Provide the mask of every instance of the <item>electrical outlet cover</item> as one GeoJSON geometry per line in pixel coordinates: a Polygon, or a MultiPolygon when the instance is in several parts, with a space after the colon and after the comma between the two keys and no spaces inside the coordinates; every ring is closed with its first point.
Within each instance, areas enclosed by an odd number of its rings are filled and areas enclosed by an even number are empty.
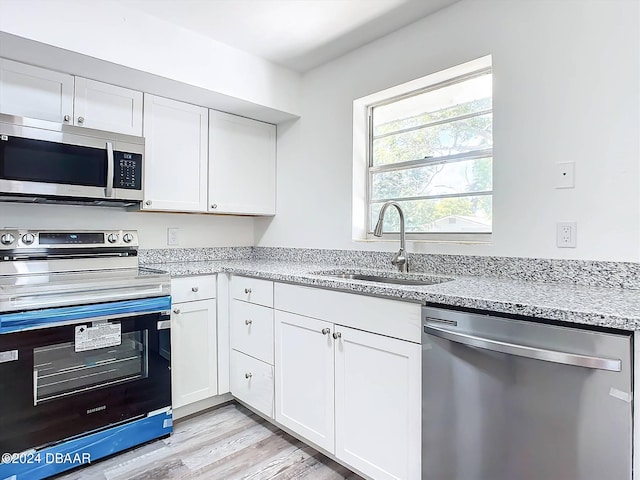
{"type": "Polygon", "coordinates": [[[178,236],[179,229],[177,228],[168,228],[167,231],[167,245],[172,246],[178,246],[179,244],[179,234],[178,236]]]}
{"type": "Polygon", "coordinates": [[[577,226],[576,222],[557,222],[557,247],[562,248],[576,248],[577,244],[577,226]]]}

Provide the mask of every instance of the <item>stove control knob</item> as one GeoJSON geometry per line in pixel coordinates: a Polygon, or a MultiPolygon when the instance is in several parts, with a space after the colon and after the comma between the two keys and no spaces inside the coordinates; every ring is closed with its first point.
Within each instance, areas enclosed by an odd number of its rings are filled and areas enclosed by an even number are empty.
{"type": "Polygon", "coordinates": [[[22,240],[23,244],[28,245],[30,245],[34,243],[35,239],[35,235],[31,233],[27,233],[22,236],[22,240]]]}
{"type": "Polygon", "coordinates": [[[134,238],[132,234],[130,233],[125,233],[123,236],[123,240],[125,243],[129,243],[134,240],[132,239],[134,238]]]}
{"type": "Polygon", "coordinates": [[[15,240],[15,236],[10,233],[5,233],[7,234],[3,234],[0,238],[0,243],[1,243],[6,246],[11,245],[15,240]]]}
{"type": "Polygon", "coordinates": [[[112,233],[108,235],[107,239],[109,243],[116,243],[118,240],[118,234],[114,233],[112,233]]]}

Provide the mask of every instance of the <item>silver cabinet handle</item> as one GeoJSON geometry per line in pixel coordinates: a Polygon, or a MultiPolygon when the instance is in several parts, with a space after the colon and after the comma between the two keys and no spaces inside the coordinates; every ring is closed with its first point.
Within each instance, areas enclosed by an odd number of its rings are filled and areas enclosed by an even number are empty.
{"type": "Polygon", "coordinates": [[[252,324],[252,320],[248,319],[246,320],[245,321],[245,325],[249,326],[250,325],[252,324]]]}
{"type": "Polygon", "coordinates": [[[217,204],[212,204],[211,207],[211,209],[217,209],[217,204]]]}
{"type": "Polygon", "coordinates": [[[191,291],[195,293],[197,293],[199,291],[199,287],[197,286],[195,286],[191,288],[191,291]]]}
{"type": "Polygon", "coordinates": [[[106,142],[107,156],[107,174],[105,195],[109,198],[113,198],[114,169],[114,153],[113,146],[112,142],[106,142]]]}
{"type": "Polygon", "coordinates": [[[334,332],[333,335],[332,335],[334,339],[338,339],[341,338],[341,333],[339,332],[334,332]]]}
{"type": "Polygon", "coordinates": [[[251,288],[245,288],[244,291],[245,294],[251,294],[252,291],[251,288]]]}
{"type": "Polygon", "coordinates": [[[324,335],[328,335],[330,333],[330,329],[328,328],[323,328],[321,331],[322,334],[324,335]]]}
{"type": "Polygon", "coordinates": [[[430,334],[447,340],[469,346],[502,353],[512,355],[550,362],[582,367],[619,372],[621,371],[621,360],[576,354],[521,345],[454,332],[427,324],[423,326],[424,333],[430,334]]]}
{"type": "Polygon", "coordinates": [[[84,117],[80,116],[79,118],[78,116],[78,123],[80,124],[84,123],[84,119],[85,121],[84,117]]]}
{"type": "Polygon", "coordinates": [[[177,308],[173,310],[173,313],[176,314],[180,314],[181,312],[181,310],[177,308]]]}
{"type": "Polygon", "coordinates": [[[145,205],[150,206],[152,203],[152,201],[150,200],[146,200],[145,203],[145,205]]]}
{"type": "Polygon", "coordinates": [[[63,120],[64,118],[64,122],[69,122],[71,118],[70,119],[70,115],[64,115],[63,120]]]}
{"type": "Polygon", "coordinates": [[[250,379],[252,377],[252,373],[245,373],[245,377],[246,379],[250,379]]]}

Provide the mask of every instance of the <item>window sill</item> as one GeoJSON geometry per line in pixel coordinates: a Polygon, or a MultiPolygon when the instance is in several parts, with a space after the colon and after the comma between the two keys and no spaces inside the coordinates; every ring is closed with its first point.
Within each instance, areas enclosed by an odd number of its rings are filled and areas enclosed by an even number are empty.
{"type": "MultiPolygon", "coordinates": [[[[471,233],[462,235],[458,234],[408,234],[404,237],[407,243],[442,244],[452,244],[475,245],[477,244],[488,245],[492,244],[492,234],[488,233],[482,234],[471,233]]],[[[376,237],[370,234],[365,238],[353,238],[352,241],[362,243],[396,243],[400,241],[399,234],[385,234],[381,237],[376,237]]]]}

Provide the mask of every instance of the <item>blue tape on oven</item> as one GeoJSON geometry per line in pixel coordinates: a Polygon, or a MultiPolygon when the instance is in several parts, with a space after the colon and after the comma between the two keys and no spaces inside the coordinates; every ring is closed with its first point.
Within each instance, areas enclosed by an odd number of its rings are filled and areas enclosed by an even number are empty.
{"type": "Polygon", "coordinates": [[[7,333],[38,327],[53,325],[57,323],[75,320],[88,320],[92,318],[134,313],[141,314],[169,310],[171,306],[171,296],[165,296],[145,299],[133,300],[78,306],[43,309],[0,315],[0,334],[7,333]]]}
{"type": "Polygon", "coordinates": [[[34,450],[9,456],[3,455],[0,465],[0,479],[25,480],[40,480],[70,469],[89,464],[107,456],[114,454],[154,439],[168,435],[172,432],[171,420],[173,415],[171,410],[147,417],[122,425],[63,442],[59,444],[39,450],[34,450]]]}

